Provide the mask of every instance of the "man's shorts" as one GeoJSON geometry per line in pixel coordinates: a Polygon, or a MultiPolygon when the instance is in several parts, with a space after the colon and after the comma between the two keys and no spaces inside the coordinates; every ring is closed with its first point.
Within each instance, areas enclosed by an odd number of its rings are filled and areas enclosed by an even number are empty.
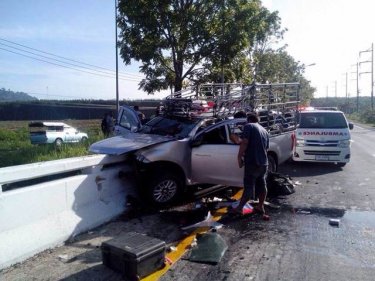
{"type": "Polygon", "coordinates": [[[246,190],[250,190],[252,196],[250,197],[254,200],[259,197],[259,194],[266,193],[267,191],[266,182],[266,178],[267,170],[268,166],[249,166],[245,165],[244,184],[244,189],[246,190]]]}

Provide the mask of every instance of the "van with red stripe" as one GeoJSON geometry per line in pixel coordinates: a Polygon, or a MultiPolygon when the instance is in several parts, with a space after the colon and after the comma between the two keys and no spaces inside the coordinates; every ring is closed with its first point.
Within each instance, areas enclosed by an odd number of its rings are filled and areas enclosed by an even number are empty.
{"type": "Polygon", "coordinates": [[[343,112],[336,110],[327,110],[311,109],[299,112],[299,120],[295,136],[295,142],[293,154],[293,160],[296,161],[323,162],[329,162],[336,163],[341,167],[346,165],[350,160],[351,135],[349,130],[353,129],[353,124],[348,122],[343,112]]]}

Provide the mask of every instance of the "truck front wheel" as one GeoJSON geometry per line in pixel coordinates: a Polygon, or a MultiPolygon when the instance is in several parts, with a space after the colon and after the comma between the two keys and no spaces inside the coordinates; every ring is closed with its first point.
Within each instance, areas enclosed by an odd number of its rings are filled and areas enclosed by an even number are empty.
{"type": "Polygon", "coordinates": [[[182,193],[183,189],[183,181],[177,176],[171,173],[167,172],[162,172],[160,173],[154,173],[149,181],[148,180],[147,186],[145,191],[149,201],[154,205],[158,207],[164,207],[168,206],[177,201],[180,197],[182,193]]]}

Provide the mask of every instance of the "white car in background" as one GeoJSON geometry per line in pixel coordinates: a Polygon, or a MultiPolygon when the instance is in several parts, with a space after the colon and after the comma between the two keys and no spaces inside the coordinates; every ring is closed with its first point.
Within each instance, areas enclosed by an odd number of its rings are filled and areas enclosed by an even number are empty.
{"type": "Polygon", "coordinates": [[[86,133],[81,132],[75,128],[71,126],[61,122],[30,122],[29,125],[30,138],[31,144],[55,144],[56,146],[60,146],[64,143],[74,143],[83,142],[87,141],[88,137],[86,133]]]}

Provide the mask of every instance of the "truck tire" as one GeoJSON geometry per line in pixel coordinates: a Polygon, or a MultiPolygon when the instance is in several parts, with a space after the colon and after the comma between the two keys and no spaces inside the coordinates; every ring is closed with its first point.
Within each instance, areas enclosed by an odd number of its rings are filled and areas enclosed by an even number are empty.
{"type": "Polygon", "coordinates": [[[277,164],[275,159],[273,155],[272,154],[268,154],[268,172],[273,172],[273,173],[277,171],[277,164]]]}
{"type": "Polygon", "coordinates": [[[57,138],[54,143],[55,143],[55,147],[61,148],[59,147],[61,147],[63,142],[61,138],[57,138]]]}
{"type": "Polygon", "coordinates": [[[183,191],[183,182],[181,178],[169,172],[164,172],[154,173],[153,174],[147,184],[145,192],[148,200],[150,203],[157,207],[166,207],[176,202],[180,197],[183,191]]]}

